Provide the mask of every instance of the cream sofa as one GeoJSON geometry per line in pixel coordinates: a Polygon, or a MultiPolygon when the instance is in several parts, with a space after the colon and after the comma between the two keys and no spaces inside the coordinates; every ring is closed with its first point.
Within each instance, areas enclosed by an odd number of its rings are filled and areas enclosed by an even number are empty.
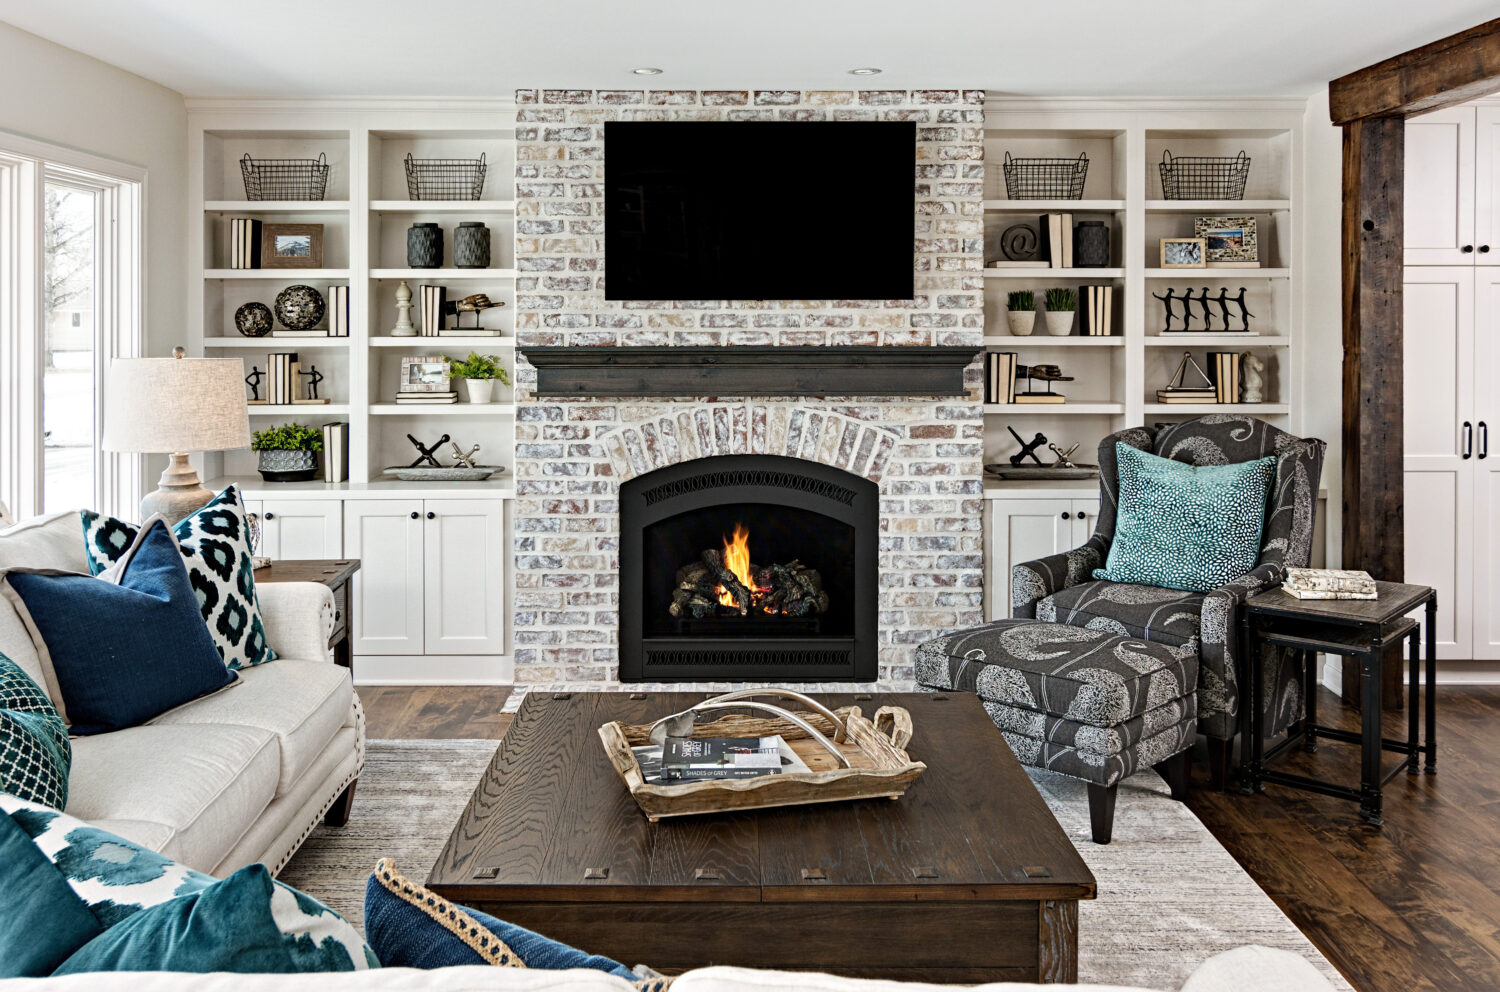
{"type": "MultiPolygon", "coordinates": [[[[333,665],[327,647],[334,621],[334,601],[328,589],[315,583],[282,583],[257,587],[269,644],[280,654],[278,660],[242,672],[239,685],[158,716],[147,724],[104,735],[74,738],[67,812],[199,870],[220,877],[259,861],[277,873],[328,811],[344,817],[364,760],[364,718],[347,669],[333,665]]],[[[20,566],[86,571],[82,531],[77,512],[45,516],[0,530],[0,568],[20,566]]],[[[45,687],[35,648],[12,605],[0,596],[0,650],[45,687]]]]}

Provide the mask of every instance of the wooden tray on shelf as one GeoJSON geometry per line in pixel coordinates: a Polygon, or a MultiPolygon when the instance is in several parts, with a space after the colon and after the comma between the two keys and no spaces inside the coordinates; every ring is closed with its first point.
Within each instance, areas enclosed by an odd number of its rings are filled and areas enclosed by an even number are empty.
{"type": "Polygon", "coordinates": [[[872,798],[898,799],[926,769],[926,764],[911,759],[904,749],[912,735],[912,723],[906,708],[882,705],[871,719],[863,716],[858,705],[833,711],[843,724],[842,729],[824,716],[807,713],[796,714],[831,739],[850,765],[843,768],[813,737],[787,720],[734,714],[693,726],[692,737],[750,737],[780,734],[812,771],[769,775],[749,779],[697,781],[673,784],[646,783],[631,748],[648,744],[651,725],[609,722],[598,729],[607,757],[650,822],[669,817],[872,798]]]}

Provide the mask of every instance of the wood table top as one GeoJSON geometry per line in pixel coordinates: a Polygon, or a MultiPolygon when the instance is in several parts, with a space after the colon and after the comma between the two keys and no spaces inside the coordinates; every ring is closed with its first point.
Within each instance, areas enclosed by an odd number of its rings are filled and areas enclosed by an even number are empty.
{"type": "Polygon", "coordinates": [[[642,901],[779,902],[1028,900],[1094,898],[1096,881],[975,696],[964,694],[826,694],[819,698],[831,707],[857,705],[868,715],[881,705],[905,706],[916,730],[907,752],[929,766],[903,797],[707,815],[648,822],[607,759],[596,729],[605,722],[646,723],[702,701],[702,693],[575,692],[528,695],[440,856],[427,883],[457,901],[642,901]]]}
{"type": "Polygon", "coordinates": [[[1296,619],[1307,619],[1333,624],[1360,626],[1378,626],[1399,618],[1427,601],[1433,592],[1432,588],[1422,585],[1376,581],[1377,599],[1370,600],[1299,599],[1279,587],[1252,597],[1246,601],[1245,607],[1250,613],[1296,619]]]}
{"type": "Polygon", "coordinates": [[[360,568],[360,558],[312,560],[273,560],[270,565],[254,571],[254,578],[257,583],[306,581],[320,583],[333,588],[352,577],[360,568]]]}

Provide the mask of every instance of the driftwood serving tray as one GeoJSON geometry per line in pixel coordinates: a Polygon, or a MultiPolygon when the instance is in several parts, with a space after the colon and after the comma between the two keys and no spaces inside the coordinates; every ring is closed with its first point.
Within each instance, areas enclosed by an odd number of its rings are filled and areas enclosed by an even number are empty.
{"type": "Polygon", "coordinates": [[[851,706],[832,712],[838,723],[821,715],[799,712],[796,717],[830,739],[847,763],[846,768],[816,738],[788,719],[732,715],[692,726],[692,737],[750,737],[780,734],[812,771],[805,773],[785,773],[748,779],[698,781],[672,784],[646,783],[631,748],[649,744],[652,726],[609,722],[598,729],[609,760],[648,819],[653,822],[669,817],[871,798],[899,798],[926,769],[926,764],[911,759],[904,749],[913,734],[908,710],[893,706],[880,706],[872,719],[863,716],[859,707],[851,706]]]}

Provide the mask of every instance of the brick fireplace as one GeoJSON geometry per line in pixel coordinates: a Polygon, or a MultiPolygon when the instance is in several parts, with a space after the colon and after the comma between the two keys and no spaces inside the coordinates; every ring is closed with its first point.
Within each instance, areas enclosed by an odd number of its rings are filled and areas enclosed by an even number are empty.
{"type": "MultiPolygon", "coordinates": [[[[982,619],[981,461],[982,427],[979,363],[965,371],[966,396],[814,397],[555,398],[535,395],[536,371],[523,357],[527,347],[820,346],[982,346],[983,158],[982,90],[748,91],[522,90],[517,92],[517,384],[514,656],[517,686],[602,688],[620,684],[620,485],[647,473],[707,458],[762,455],[814,462],[878,487],[875,683],[897,689],[911,686],[913,647],[940,631],[982,619]],[[604,123],[613,120],[903,120],[917,123],[914,184],[914,298],[882,301],[607,301],[604,294],[603,217],[604,123]]],[[[817,230],[815,220],[787,236],[819,238],[833,251],[858,252],[834,230],[817,230]]],[[[830,183],[824,170],[807,181],[830,183]]]]}

